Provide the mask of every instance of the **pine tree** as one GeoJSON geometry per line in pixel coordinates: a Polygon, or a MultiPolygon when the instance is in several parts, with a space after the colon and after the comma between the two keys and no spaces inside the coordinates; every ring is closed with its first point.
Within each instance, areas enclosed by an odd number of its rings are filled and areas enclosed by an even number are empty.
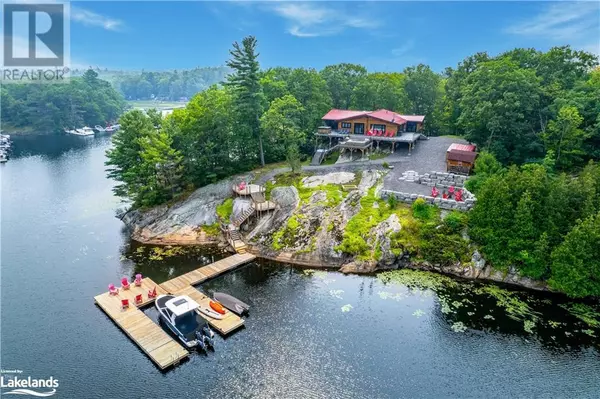
{"type": "Polygon", "coordinates": [[[259,53],[256,52],[257,41],[254,36],[247,36],[242,41],[242,46],[237,42],[233,42],[233,50],[230,50],[231,59],[227,61],[226,65],[235,71],[227,77],[227,84],[233,88],[235,95],[235,104],[242,117],[249,125],[252,133],[258,141],[260,162],[264,167],[265,163],[262,137],[261,135],[259,119],[263,109],[263,97],[262,88],[260,84],[260,68],[258,60],[259,53]]]}

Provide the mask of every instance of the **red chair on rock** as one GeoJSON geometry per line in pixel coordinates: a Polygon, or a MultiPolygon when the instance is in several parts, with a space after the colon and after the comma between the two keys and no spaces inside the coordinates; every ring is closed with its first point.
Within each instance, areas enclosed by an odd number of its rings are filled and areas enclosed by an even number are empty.
{"type": "Polygon", "coordinates": [[[462,189],[458,189],[460,190],[456,191],[455,196],[454,196],[456,201],[463,201],[463,193],[462,189]]]}
{"type": "Polygon", "coordinates": [[[442,194],[442,198],[444,199],[448,199],[448,194],[444,191],[442,194]]]}
{"type": "Polygon", "coordinates": [[[431,196],[435,198],[439,196],[439,191],[436,187],[432,187],[431,196]]]}
{"type": "Polygon", "coordinates": [[[452,195],[453,195],[455,191],[455,187],[454,186],[450,186],[448,190],[449,194],[452,195]]]}

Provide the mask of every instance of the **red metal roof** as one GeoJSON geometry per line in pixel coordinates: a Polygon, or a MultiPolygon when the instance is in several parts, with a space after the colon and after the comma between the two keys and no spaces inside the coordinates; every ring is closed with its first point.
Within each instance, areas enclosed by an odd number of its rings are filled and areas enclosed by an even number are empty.
{"type": "Polygon", "coordinates": [[[406,120],[396,113],[385,109],[381,109],[367,114],[370,118],[371,117],[385,121],[391,123],[399,125],[406,123],[406,120]]]}
{"type": "Polygon", "coordinates": [[[407,121],[412,122],[416,122],[423,123],[425,116],[421,115],[400,115],[401,117],[407,121]]]}
{"type": "Polygon", "coordinates": [[[473,152],[476,150],[476,146],[471,144],[462,144],[454,143],[452,144],[451,144],[447,151],[447,152],[454,151],[458,151],[473,152]]]}
{"type": "Polygon", "coordinates": [[[352,118],[368,114],[370,111],[358,111],[348,110],[332,109],[321,119],[326,120],[341,120],[345,119],[352,118]]]}
{"type": "Polygon", "coordinates": [[[323,116],[322,120],[330,120],[337,121],[354,118],[361,116],[367,116],[398,125],[402,125],[408,121],[413,122],[423,122],[425,116],[417,115],[401,115],[392,111],[382,109],[375,111],[359,111],[347,110],[333,109],[323,116]]]}
{"type": "Polygon", "coordinates": [[[466,151],[454,150],[453,151],[449,151],[447,154],[447,159],[456,161],[467,162],[472,164],[476,158],[478,154],[478,153],[470,151],[466,151]]]}

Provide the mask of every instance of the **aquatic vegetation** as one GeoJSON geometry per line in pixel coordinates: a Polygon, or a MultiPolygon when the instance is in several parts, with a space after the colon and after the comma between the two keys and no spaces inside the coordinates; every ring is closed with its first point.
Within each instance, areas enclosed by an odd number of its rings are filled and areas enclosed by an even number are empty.
{"type": "Polygon", "coordinates": [[[349,312],[353,307],[352,305],[348,304],[345,305],[341,307],[342,312],[349,312]]]}
{"type": "Polygon", "coordinates": [[[339,299],[343,299],[341,295],[344,293],[344,290],[330,290],[329,292],[331,296],[332,296],[339,299]]]}
{"type": "Polygon", "coordinates": [[[549,320],[548,323],[550,326],[550,327],[554,328],[558,328],[562,323],[563,325],[563,323],[551,320],[549,320]]]}
{"type": "Polygon", "coordinates": [[[159,261],[165,258],[171,257],[183,254],[185,251],[183,247],[175,246],[166,246],[164,247],[153,247],[149,255],[148,254],[148,259],[152,261],[159,261]]]}
{"type": "Polygon", "coordinates": [[[583,329],[585,330],[580,330],[584,333],[592,337],[596,337],[595,332],[594,334],[594,330],[588,329],[583,329]]]}
{"type": "Polygon", "coordinates": [[[487,314],[482,318],[490,320],[495,320],[495,317],[489,314],[487,314]]]}
{"type": "Polygon", "coordinates": [[[425,312],[423,310],[419,309],[417,309],[412,315],[418,318],[419,318],[425,314],[425,312]]]}
{"type": "Polygon", "coordinates": [[[469,316],[472,316],[476,313],[472,312],[467,312],[468,317],[469,316]]]}
{"type": "Polygon", "coordinates": [[[457,322],[453,323],[451,327],[454,332],[463,332],[467,330],[467,328],[464,323],[459,321],[460,322],[457,322]]]}
{"type": "Polygon", "coordinates": [[[453,301],[452,304],[453,307],[457,309],[463,306],[463,303],[462,303],[458,301],[453,301]]]}
{"type": "Polygon", "coordinates": [[[313,275],[316,271],[317,273],[317,270],[311,269],[305,269],[301,272],[303,272],[303,274],[308,276],[313,275]]]}
{"type": "Polygon", "coordinates": [[[318,270],[313,272],[313,275],[318,278],[324,280],[326,279],[328,273],[324,271],[323,271],[318,270]]]}
{"type": "Polygon", "coordinates": [[[447,287],[454,287],[458,286],[458,283],[450,277],[440,274],[423,271],[404,269],[381,272],[377,276],[384,284],[397,284],[406,286],[410,288],[425,290],[438,290],[447,287]]]}
{"type": "Polygon", "coordinates": [[[496,304],[505,310],[508,316],[516,320],[528,320],[537,321],[539,317],[539,313],[534,311],[527,303],[519,298],[516,292],[506,290],[494,285],[487,285],[475,289],[475,292],[479,294],[486,294],[496,299],[496,304]]]}
{"type": "Polygon", "coordinates": [[[529,320],[525,320],[524,323],[524,330],[529,333],[532,334],[533,332],[533,328],[535,327],[535,323],[533,321],[529,320]]]}
{"type": "Polygon", "coordinates": [[[572,315],[576,317],[584,322],[591,327],[600,328],[600,313],[590,306],[582,303],[568,303],[559,305],[560,306],[568,311],[572,315]]]}

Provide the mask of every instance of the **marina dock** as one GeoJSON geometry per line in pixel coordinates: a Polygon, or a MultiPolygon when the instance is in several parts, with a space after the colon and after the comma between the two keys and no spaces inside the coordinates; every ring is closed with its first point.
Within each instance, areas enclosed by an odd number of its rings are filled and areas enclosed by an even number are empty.
{"type": "MultiPolygon", "coordinates": [[[[118,295],[110,295],[108,291],[93,298],[95,302],[151,359],[161,370],[178,363],[189,355],[188,351],[158,325],[147,316],[140,309],[153,303],[156,298],[149,298],[147,293],[156,287],[157,294],[188,295],[200,304],[207,303],[210,299],[192,287],[195,285],[254,260],[257,256],[248,253],[237,254],[202,267],[167,281],[161,284],[157,284],[149,278],[144,278],[140,287],[132,285],[128,290],[119,289],[118,295]],[[129,308],[122,309],[122,299],[129,299],[129,308]],[[135,298],[137,294],[142,294],[142,302],[135,304],[135,298]]],[[[203,316],[208,321],[210,325],[223,335],[230,333],[243,325],[244,320],[229,311],[223,320],[218,320],[203,316]]]]}

